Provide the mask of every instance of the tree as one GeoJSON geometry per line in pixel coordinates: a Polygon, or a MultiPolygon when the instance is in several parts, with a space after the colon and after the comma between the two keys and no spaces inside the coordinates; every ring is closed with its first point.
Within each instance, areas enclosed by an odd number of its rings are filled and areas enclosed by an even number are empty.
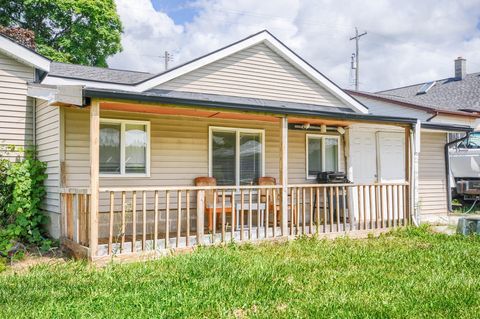
{"type": "Polygon", "coordinates": [[[116,10],[115,0],[0,0],[0,25],[11,27],[19,27],[31,30],[35,33],[35,40],[38,52],[55,61],[98,66],[107,66],[106,58],[122,50],[121,39],[122,25],[116,10]]]}

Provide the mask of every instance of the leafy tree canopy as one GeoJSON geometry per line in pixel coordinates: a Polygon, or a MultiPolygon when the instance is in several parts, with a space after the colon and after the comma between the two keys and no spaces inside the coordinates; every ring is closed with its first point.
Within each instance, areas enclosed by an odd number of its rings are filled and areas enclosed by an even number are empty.
{"type": "Polygon", "coordinates": [[[116,10],[115,0],[0,0],[0,25],[11,27],[19,27],[31,30],[35,33],[35,39],[38,52],[56,61],[98,66],[107,66],[106,58],[122,50],[121,39],[122,25],[116,10]]]}

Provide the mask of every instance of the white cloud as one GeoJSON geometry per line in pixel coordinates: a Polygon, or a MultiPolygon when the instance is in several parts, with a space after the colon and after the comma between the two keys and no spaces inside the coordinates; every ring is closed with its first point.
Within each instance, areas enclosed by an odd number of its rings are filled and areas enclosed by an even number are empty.
{"type": "Polygon", "coordinates": [[[182,26],[176,25],[172,19],[164,13],[155,11],[150,0],[122,0],[117,2],[117,9],[124,27],[124,33],[122,36],[122,41],[123,51],[108,60],[110,67],[143,71],[156,73],[162,70],[163,64],[161,57],[166,49],[170,51],[178,49],[185,30],[182,26]]]}
{"type": "Polygon", "coordinates": [[[425,0],[421,1],[409,0],[402,1],[388,0],[355,1],[347,0],[282,0],[270,1],[248,0],[239,1],[223,0],[199,0],[192,3],[198,12],[193,21],[184,25],[178,25],[166,14],[155,11],[149,0],[117,0],[118,10],[125,28],[123,39],[124,52],[112,57],[109,61],[111,66],[154,72],[163,70],[163,61],[158,57],[166,50],[173,52],[175,65],[194,58],[263,29],[269,30],[291,48],[306,59],[323,73],[343,87],[349,87],[350,56],[354,49],[354,42],[349,40],[355,25],[369,33],[360,41],[361,75],[361,89],[376,90],[410,84],[427,80],[451,76],[453,72],[453,59],[458,56],[466,56],[468,72],[480,71],[480,32],[477,27],[480,15],[480,6],[478,1],[425,0]]]}

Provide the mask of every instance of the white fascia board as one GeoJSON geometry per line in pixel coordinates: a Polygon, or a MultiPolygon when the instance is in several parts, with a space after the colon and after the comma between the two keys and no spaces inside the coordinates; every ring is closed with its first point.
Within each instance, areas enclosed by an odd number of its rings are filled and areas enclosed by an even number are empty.
{"type": "Polygon", "coordinates": [[[79,85],[57,86],[42,86],[33,84],[28,86],[27,91],[27,96],[47,101],[48,105],[55,105],[62,104],[82,106],[83,102],[83,86],[79,85]]]}
{"type": "Polygon", "coordinates": [[[40,84],[53,85],[80,85],[91,88],[107,89],[118,90],[123,90],[133,92],[142,92],[136,88],[136,86],[130,85],[125,85],[105,82],[87,81],[89,80],[73,79],[67,78],[48,75],[43,80],[40,84]]]}
{"type": "Polygon", "coordinates": [[[0,35],[0,51],[1,51],[15,59],[26,64],[34,67],[41,70],[48,72],[50,71],[50,60],[35,52],[26,48],[23,46],[5,37],[0,35]]]}

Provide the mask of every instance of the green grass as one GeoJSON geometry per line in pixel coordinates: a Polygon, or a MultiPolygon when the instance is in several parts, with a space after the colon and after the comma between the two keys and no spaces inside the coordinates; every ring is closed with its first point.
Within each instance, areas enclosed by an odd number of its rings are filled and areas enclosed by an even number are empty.
{"type": "Polygon", "coordinates": [[[283,244],[271,244],[234,246],[200,249],[191,254],[165,258],[156,261],[108,266],[99,270],[81,262],[71,262],[61,265],[39,265],[24,273],[0,275],[0,317],[10,318],[23,317],[36,318],[107,317],[122,318],[139,317],[152,318],[209,317],[213,318],[224,317],[296,318],[300,317],[371,318],[397,317],[476,318],[480,315],[480,238],[431,234],[425,229],[410,228],[377,238],[362,240],[339,239],[331,242],[304,238],[283,244]]]}

